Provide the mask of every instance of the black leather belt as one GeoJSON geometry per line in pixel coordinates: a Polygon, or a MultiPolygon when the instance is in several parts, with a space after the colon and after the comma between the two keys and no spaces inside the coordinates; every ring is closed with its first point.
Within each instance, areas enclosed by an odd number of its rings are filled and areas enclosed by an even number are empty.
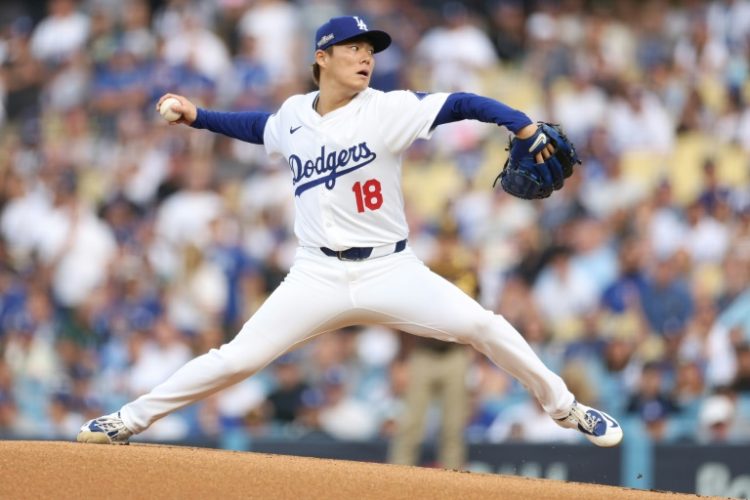
{"type": "Polygon", "coordinates": [[[393,244],[386,245],[375,247],[354,247],[344,250],[338,251],[325,247],[320,247],[320,249],[325,255],[338,258],[339,260],[358,261],[385,256],[394,253],[402,252],[406,247],[407,240],[405,239],[393,244]]]}

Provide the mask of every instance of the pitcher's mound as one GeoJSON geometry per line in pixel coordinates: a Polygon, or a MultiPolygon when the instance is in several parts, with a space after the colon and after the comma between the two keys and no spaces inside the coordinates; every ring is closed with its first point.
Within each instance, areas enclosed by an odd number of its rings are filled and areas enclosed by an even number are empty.
{"type": "Polygon", "coordinates": [[[73,499],[98,498],[202,498],[363,500],[368,499],[388,500],[393,499],[417,500],[524,499],[582,500],[649,499],[679,500],[698,496],[656,492],[556,481],[368,463],[183,447],[135,444],[127,446],[92,445],[67,442],[0,441],[0,498],[69,498],[73,499]]]}

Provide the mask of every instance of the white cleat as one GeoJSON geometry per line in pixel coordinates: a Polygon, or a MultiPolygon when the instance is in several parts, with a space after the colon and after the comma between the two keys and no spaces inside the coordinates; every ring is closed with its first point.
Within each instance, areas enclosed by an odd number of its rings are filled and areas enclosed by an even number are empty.
{"type": "Polygon", "coordinates": [[[602,411],[588,407],[576,401],[575,400],[568,416],[561,419],[555,419],[555,422],[562,427],[578,430],[584,434],[589,441],[600,447],[612,447],[617,445],[623,440],[623,432],[621,427],[616,420],[606,413],[602,411]]]}
{"type": "Polygon", "coordinates": [[[82,443],[105,444],[116,444],[125,445],[129,444],[128,439],[134,434],[123,423],[119,412],[89,420],[81,428],[77,436],[77,441],[82,443]]]}

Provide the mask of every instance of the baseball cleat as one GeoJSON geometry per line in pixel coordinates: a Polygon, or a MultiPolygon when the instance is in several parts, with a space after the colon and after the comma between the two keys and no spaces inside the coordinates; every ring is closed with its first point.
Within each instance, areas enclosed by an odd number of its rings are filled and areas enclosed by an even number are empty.
{"type": "Polygon", "coordinates": [[[617,445],[622,441],[623,435],[623,431],[618,422],[605,412],[588,407],[576,401],[575,400],[568,416],[561,419],[554,419],[557,424],[565,428],[576,429],[583,433],[589,441],[600,447],[612,447],[617,445]]]}
{"type": "Polygon", "coordinates": [[[133,434],[123,423],[119,412],[90,420],[81,427],[77,436],[77,441],[83,443],[106,444],[116,444],[125,445],[129,444],[128,440],[133,434]]]}

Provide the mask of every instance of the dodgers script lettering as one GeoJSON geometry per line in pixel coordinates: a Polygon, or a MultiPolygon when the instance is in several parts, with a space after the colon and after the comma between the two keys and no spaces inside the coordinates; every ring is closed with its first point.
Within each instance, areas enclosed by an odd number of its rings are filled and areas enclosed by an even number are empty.
{"type": "Polygon", "coordinates": [[[365,141],[355,146],[340,150],[326,151],[325,146],[321,147],[319,155],[314,159],[304,161],[298,156],[292,153],[288,160],[293,176],[293,183],[296,187],[295,195],[300,196],[304,191],[323,183],[328,190],[334,189],[337,178],[359,169],[369,164],[376,159],[377,154],[370,149],[365,141]],[[306,182],[302,182],[308,179],[314,179],[306,182]]]}

